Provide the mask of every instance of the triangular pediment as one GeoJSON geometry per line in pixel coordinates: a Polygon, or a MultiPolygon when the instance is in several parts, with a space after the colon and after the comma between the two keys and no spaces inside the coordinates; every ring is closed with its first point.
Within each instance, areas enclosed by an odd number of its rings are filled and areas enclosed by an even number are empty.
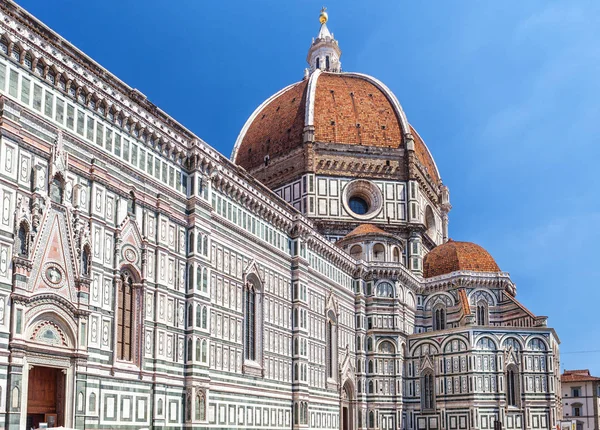
{"type": "Polygon", "coordinates": [[[119,259],[121,264],[131,264],[139,268],[141,267],[141,252],[143,245],[143,239],[136,221],[129,216],[128,215],[120,226],[121,234],[120,232],[121,240],[121,249],[119,259]]]}
{"type": "Polygon", "coordinates": [[[247,279],[249,275],[253,275],[257,277],[260,281],[262,283],[265,281],[261,275],[258,265],[254,259],[248,263],[248,264],[244,270],[244,277],[247,279]]]}
{"type": "Polygon", "coordinates": [[[37,235],[37,242],[33,259],[33,269],[26,288],[30,293],[51,293],[59,295],[75,303],[77,299],[75,285],[75,280],[78,275],[79,269],[78,261],[75,257],[72,241],[72,236],[67,218],[66,211],[51,209],[47,211],[40,234],[37,235]]]}
{"type": "Polygon", "coordinates": [[[433,371],[434,367],[432,357],[428,354],[421,358],[420,367],[421,372],[428,369],[433,371]]]}

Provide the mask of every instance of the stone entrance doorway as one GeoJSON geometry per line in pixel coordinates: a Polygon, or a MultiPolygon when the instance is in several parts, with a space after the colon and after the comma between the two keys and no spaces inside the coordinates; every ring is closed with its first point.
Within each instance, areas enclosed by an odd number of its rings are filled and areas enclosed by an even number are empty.
{"type": "Polygon", "coordinates": [[[354,405],[355,401],[354,396],[354,392],[352,386],[348,380],[344,385],[342,390],[341,403],[341,419],[340,426],[341,430],[355,430],[354,415],[354,405]]]}
{"type": "Polygon", "coordinates": [[[27,396],[27,421],[26,428],[39,428],[39,423],[44,422],[48,423],[48,427],[64,426],[66,389],[65,384],[65,373],[62,369],[50,367],[35,366],[29,369],[29,384],[27,396]]]}

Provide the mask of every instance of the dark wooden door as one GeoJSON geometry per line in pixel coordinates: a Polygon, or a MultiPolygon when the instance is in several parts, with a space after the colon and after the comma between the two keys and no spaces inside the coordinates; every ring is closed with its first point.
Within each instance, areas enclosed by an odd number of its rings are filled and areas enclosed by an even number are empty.
{"type": "Polygon", "coordinates": [[[29,385],[28,390],[27,413],[33,420],[34,425],[44,422],[46,414],[57,414],[57,426],[64,425],[65,382],[65,376],[61,369],[35,366],[29,372],[29,385]]]}

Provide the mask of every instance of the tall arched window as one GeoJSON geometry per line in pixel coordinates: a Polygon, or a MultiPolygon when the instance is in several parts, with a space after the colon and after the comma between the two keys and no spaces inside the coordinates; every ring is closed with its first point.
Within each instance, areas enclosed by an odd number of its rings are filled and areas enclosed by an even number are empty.
{"type": "Polygon", "coordinates": [[[375,426],[375,413],[372,411],[370,411],[369,414],[369,428],[374,428],[375,426]]]}
{"type": "Polygon", "coordinates": [[[332,345],[333,339],[333,325],[332,321],[328,320],[327,323],[327,349],[329,352],[329,359],[327,365],[327,375],[329,378],[333,378],[333,361],[332,357],[333,343],[332,345]]]}
{"type": "Polygon", "coordinates": [[[393,250],[393,262],[400,262],[400,251],[398,247],[394,247],[393,250]]]}
{"type": "Polygon", "coordinates": [[[195,409],[195,419],[198,421],[205,421],[206,417],[206,400],[203,392],[199,390],[196,396],[195,409]]]}
{"type": "Polygon", "coordinates": [[[132,216],[135,215],[136,207],[136,199],[135,195],[133,191],[132,190],[129,194],[129,198],[127,201],[127,209],[128,215],[132,216]]]}
{"type": "Polygon", "coordinates": [[[203,249],[203,253],[205,256],[208,255],[208,238],[207,236],[203,236],[203,242],[202,240],[203,249]]]}
{"type": "Polygon", "coordinates": [[[198,254],[200,254],[202,253],[202,249],[203,235],[199,233],[198,235],[197,242],[196,250],[198,254]]]}
{"type": "Polygon", "coordinates": [[[202,317],[202,308],[199,306],[197,306],[196,311],[196,327],[199,328],[201,327],[202,317]]]}
{"type": "Polygon", "coordinates": [[[204,363],[208,362],[207,361],[207,340],[202,340],[202,354],[201,361],[204,363]]]}
{"type": "Polygon", "coordinates": [[[518,376],[518,371],[517,367],[513,364],[512,364],[507,367],[506,379],[507,401],[508,406],[517,406],[517,403],[519,394],[518,387],[519,383],[518,376]]]}
{"type": "Polygon", "coordinates": [[[135,322],[134,323],[133,294],[133,277],[127,270],[121,273],[121,280],[118,292],[117,325],[117,359],[127,361],[133,361],[133,350],[132,346],[133,342],[135,322]]]}
{"type": "Polygon", "coordinates": [[[421,406],[423,410],[429,410],[434,409],[434,398],[435,394],[434,387],[434,378],[433,371],[430,369],[423,371],[422,380],[422,393],[421,406]]]}
{"type": "Polygon", "coordinates": [[[246,289],[245,308],[245,329],[246,333],[245,340],[245,357],[249,360],[255,360],[256,356],[256,291],[253,283],[249,282],[246,289]]]}
{"type": "Polygon", "coordinates": [[[205,305],[202,309],[202,321],[201,328],[206,329],[207,329],[207,317],[208,311],[206,306],[205,305]]]}
{"type": "Polygon", "coordinates": [[[189,236],[188,247],[188,254],[193,253],[194,251],[194,241],[195,237],[194,232],[190,232],[189,236]]]}
{"type": "Polygon", "coordinates": [[[208,293],[208,272],[206,268],[203,268],[202,273],[202,291],[206,293],[207,291],[208,293]]]}
{"type": "Polygon", "coordinates": [[[201,289],[202,281],[203,283],[202,276],[202,269],[201,267],[197,267],[196,272],[196,289],[199,290],[201,289]]]}
{"type": "Polygon", "coordinates": [[[20,225],[17,236],[18,243],[16,247],[20,257],[28,257],[28,229],[24,221],[20,225]]]}
{"type": "Polygon", "coordinates": [[[320,67],[320,58],[317,58],[316,61],[316,68],[319,69],[320,67]]]}
{"type": "Polygon", "coordinates": [[[64,182],[60,176],[56,175],[53,179],[50,185],[50,197],[53,202],[57,203],[62,204],[63,200],[64,188],[64,182]]]}
{"type": "Polygon", "coordinates": [[[331,310],[327,311],[326,330],[326,375],[328,379],[337,379],[337,345],[336,314],[331,310]]]}
{"type": "Polygon", "coordinates": [[[436,330],[442,330],[446,328],[446,310],[444,306],[442,305],[437,305],[433,310],[433,329],[436,330]]]}
{"type": "Polygon", "coordinates": [[[196,341],[195,360],[197,361],[201,361],[201,341],[202,340],[198,339],[196,341]]]}
{"type": "Polygon", "coordinates": [[[477,303],[476,313],[477,325],[481,325],[481,326],[489,324],[488,323],[488,307],[487,302],[483,301],[481,301],[477,303]]]}
{"type": "Polygon", "coordinates": [[[326,70],[329,71],[330,65],[330,60],[329,56],[326,56],[326,70]]]}
{"type": "Polygon", "coordinates": [[[90,275],[91,263],[91,252],[89,246],[86,245],[83,250],[82,255],[82,273],[85,277],[90,275]]]}

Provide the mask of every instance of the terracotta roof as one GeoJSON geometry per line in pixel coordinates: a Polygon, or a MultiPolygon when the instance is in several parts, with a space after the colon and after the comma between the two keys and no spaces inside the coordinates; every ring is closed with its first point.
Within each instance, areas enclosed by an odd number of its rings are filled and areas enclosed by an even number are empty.
{"type": "Polygon", "coordinates": [[[435,182],[440,180],[438,172],[431,155],[424,142],[416,132],[396,110],[394,106],[397,102],[395,96],[374,79],[364,75],[345,73],[330,73],[324,72],[314,77],[316,81],[314,95],[307,104],[309,78],[292,85],[269,99],[256,110],[238,137],[232,161],[250,171],[263,167],[267,154],[271,160],[304,146],[303,135],[307,119],[307,105],[312,106],[314,133],[314,142],[390,148],[403,148],[403,132],[409,132],[414,136],[416,158],[435,182]],[[409,130],[403,130],[402,124],[406,124],[409,130]]]}
{"type": "Polygon", "coordinates": [[[419,161],[434,181],[439,182],[440,180],[439,173],[432,157],[429,151],[421,137],[418,134],[414,128],[410,125],[411,132],[413,136],[415,145],[415,153],[419,161]]]}
{"type": "Polygon", "coordinates": [[[306,88],[309,81],[305,80],[291,86],[285,91],[275,97],[260,110],[248,128],[239,147],[235,162],[248,170],[264,164],[266,154],[271,158],[283,155],[296,148],[301,146],[303,142],[303,134],[306,100],[306,88]]]}
{"type": "Polygon", "coordinates": [[[451,240],[436,247],[425,256],[423,265],[425,278],[437,276],[463,270],[483,272],[499,272],[501,271],[497,264],[490,254],[479,245],[469,242],[460,242],[451,240]]]}
{"type": "Polygon", "coordinates": [[[371,82],[361,77],[347,76],[342,73],[324,73],[319,76],[315,95],[314,110],[315,141],[383,147],[400,147],[402,143],[402,134],[401,127],[393,106],[387,96],[371,82]]]}
{"type": "Polygon", "coordinates": [[[370,234],[389,234],[384,231],[378,227],[372,224],[361,224],[345,236],[344,238],[355,236],[370,234]]]}
{"type": "Polygon", "coordinates": [[[565,370],[561,377],[561,382],[565,383],[572,382],[600,381],[600,377],[595,377],[590,375],[589,369],[583,369],[581,370],[565,370]]]}
{"type": "Polygon", "coordinates": [[[458,292],[459,297],[462,309],[464,315],[469,315],[471,314],[471,310],[468,299],[466,293],[464,289],[459,289],[458,292]]]}

